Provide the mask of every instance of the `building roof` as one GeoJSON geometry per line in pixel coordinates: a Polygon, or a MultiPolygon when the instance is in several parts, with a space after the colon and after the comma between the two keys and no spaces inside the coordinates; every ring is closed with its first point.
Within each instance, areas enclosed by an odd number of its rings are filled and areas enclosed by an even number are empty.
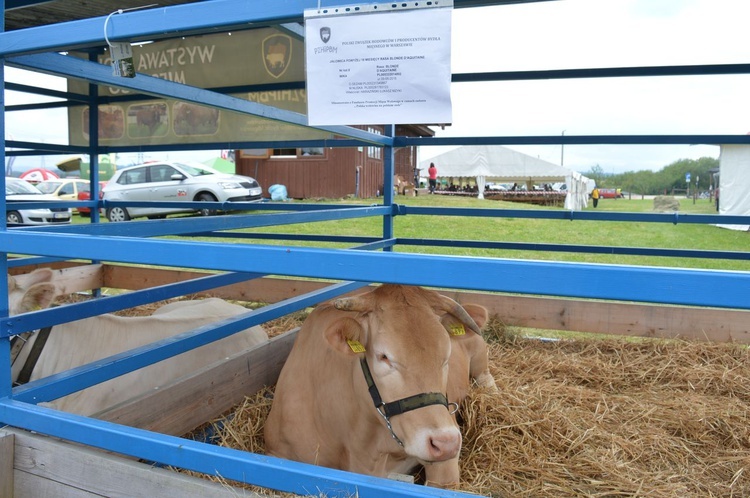
{"type": "MultiPolygon", "coordinates": [[[[91,18],[105,16],[120,9],[126,10],[148,5],[149,1],[137,0],[56,0],[50,1],[28,0],[6,0],[5,27],[6,31],[91,18]]],[[[158,8],[168,6],[189,3],[193,3],[186,0],[158,0],[158,8]]],[[[156,4],[150,8],[156,8],[156,4]]]]}
{"type": "MultiPolygon", "coordinates": [[[[201,2],[207,0],[156,0],[150,5],[148,1],[139,0],[5,0],[5,31],[38,26],[105,16],[120,9],[125,10],[148,6],[148,8],[161,8],[176,5],[201,2]]],[[[536,2],[549,0],[454,0],[454,6],[478,7],[478,6],[536,2]]]]}

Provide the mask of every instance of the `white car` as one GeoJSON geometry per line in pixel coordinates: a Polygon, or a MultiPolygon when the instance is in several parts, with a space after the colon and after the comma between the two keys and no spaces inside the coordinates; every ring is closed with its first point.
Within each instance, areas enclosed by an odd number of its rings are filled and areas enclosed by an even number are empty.
{"type": "MultiPolygon", "coordinates": [[[[117,171],[104,188],[102,197],[104,201],[174,201],[193,202],[197,201],[212,202],[260,202],[263,190],[254,178],[243,176],[223,173],[204,166],[177,162],[154,162],[131,167],[117,171]]],[[[106,216],[110,222],[126,221],[136,217],[162,218],[169,214],[199,212],[205,216],[216,214],[216,209],[198,209],[179,206],[169,207],[137,207],[117,206],[106,208],[106,216]]]]}
{"type": "MultiPolygon", "coordinates": [[[[71,223],[72,212],[70,208],[44,208],[22,209],[17,206],[6,206],[6,220],[8,225],[46,225],[71,223]]],[[[22,179],[11,177],[6,177],[6,203],[13,202],[56,201],[60,200],[55,196],[44,194],[32,184],[22,179]]]]}

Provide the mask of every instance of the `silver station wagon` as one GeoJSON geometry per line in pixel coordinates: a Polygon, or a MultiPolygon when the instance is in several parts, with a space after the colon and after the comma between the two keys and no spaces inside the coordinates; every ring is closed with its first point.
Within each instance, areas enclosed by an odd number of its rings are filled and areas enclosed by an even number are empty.
{"type": "Polygon", "coordinates": [[[16,202],[13,208],[6,206],[6,225],[36,225],[69,224],[71,220],[72,210],[68,208],[39,208],[23,209],[23,203],[46,201],[60,201],[58,197],[42,193],[37,187],[22,179],[11,177],[5,177],[6,202],[16,202]]]}
{"type": "MultiPolygon", "coordinates": [[[[222,173],[204,166],[175,162],[153,162],[118,170],[104,188],[102,198],[106,201],[140,202],[151,201],[257,202],[261,201],[262,189],[256,180],[250,177],[222,173]]],[[[198,212],[205,216],[216,215],[217,209],[195,209],[176,205],[172,207],[108,207],[105,214],[110,222],[126,221],[136,217],[163,218],[170,214],[198,212]]]]}

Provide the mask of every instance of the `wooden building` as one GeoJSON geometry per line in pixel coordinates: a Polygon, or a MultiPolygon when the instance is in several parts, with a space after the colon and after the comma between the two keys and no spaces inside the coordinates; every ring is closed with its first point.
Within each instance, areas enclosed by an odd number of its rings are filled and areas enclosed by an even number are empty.
{"type": "MultiPolygon", "coordinates": [[[[375,146],[338,148],[313,147],[305,148],[236,150],[236,172],[256,179],[263,186],[267,196],[269,186],[276,184],[284,185],[290,198],[304,199],[315,198],[341,198],[351,196],[361,198],[374,197],[383,191],[383,148],[375,146]]],[[[415,169],[418,165],[417,147],[406,147],[395,150],[395,174],[407,181],[413,183],[415,169]]],[[[421,137],[431,137],[435,133],[425,125],[397,125],[396,136],[421,137]]],[[[366,131],[383,134],[383,126],[365,126],[366,131]]]]}

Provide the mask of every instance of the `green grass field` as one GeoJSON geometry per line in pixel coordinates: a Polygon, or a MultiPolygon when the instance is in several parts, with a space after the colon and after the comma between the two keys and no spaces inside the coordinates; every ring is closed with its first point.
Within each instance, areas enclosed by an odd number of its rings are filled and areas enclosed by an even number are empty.
{"type": "MultiPolygon", "coordinates": [[[[396,237],[459,240],[476,240],[558,244],[570,244],[750,252],[750,233],[733,231],[709,225],[688,224],[578,221],[509,218],[484,218],[406,215],[395,217],[394,228],[396,237]]],[[[398,246],[396,251],[459,255],[567,261],[736,270],[750,271],[750,261],[721,260],[717,259],[652,257],[534,251],[516,251],[481,249],[398,246]]],[[[356,219],[274,227],[258,230],[270,233],[279,233],[380,236],[383,232],[380,218],[356,219]]],[[[430,195],[414,197],[398,196],[394,202],[409,206],[464,207],[502,209],[551,209],[515,203],[469,198],[430,195]]],[[[653,212],[653,199],[605,199],[600,201],[597,211],[653,212]]],[[[707,200],[684,199],[680,200],[680,214],[715,214],[714,204],[707,200]]],[[[381,203],[382,199],[371,199],[372,203],[381,203]]]]}
{"type": "MultiPolygon", "coordinates": [[[[635,222],[614,222],[551,220],[512,218],[488,218],[405,215],[394,218],[395,236],[403,238],[414,238],[518,242],[549,244],[568,244],[750,252],[750,233],[729,230],[709,225],[635,222]]],[[[396,246],[396,251],[473,256],[620,264],[750,271],[750,261],[715,259],[654,257],[536,251],[521,251],[411,246],[396,246]]],[[[265,233],[382,236],[382,220],[378,217],[360,219],[299,224],[244,230],[265,233]]],[[[461,207],[492,209],[552,209],[518,203],[434,195],[423,195],[417,197],[397,196],[395,202],[406,206],[461,207]]],[[[596,211],[653,212],[653,199],[639,199],[602,199],[596,211]]],[[[710,200],[680,198],[680,214],[715,214],[714,204],[710,200]]],[[[351,245],[278,241],[252,241],[252,243],[333,247],[350,247],[351,245]]],[[[327,204],[381,204],[383,199],[331,200],[320,201],[327,204]]],[[[88,222],[87,218],[75,217],[75,222],[88,222]]],[[[239,242],[231,239],[221,239],[226,242],[239,242]]],[[[260,217],[266,212],[256,212],[260,217]]]]}

